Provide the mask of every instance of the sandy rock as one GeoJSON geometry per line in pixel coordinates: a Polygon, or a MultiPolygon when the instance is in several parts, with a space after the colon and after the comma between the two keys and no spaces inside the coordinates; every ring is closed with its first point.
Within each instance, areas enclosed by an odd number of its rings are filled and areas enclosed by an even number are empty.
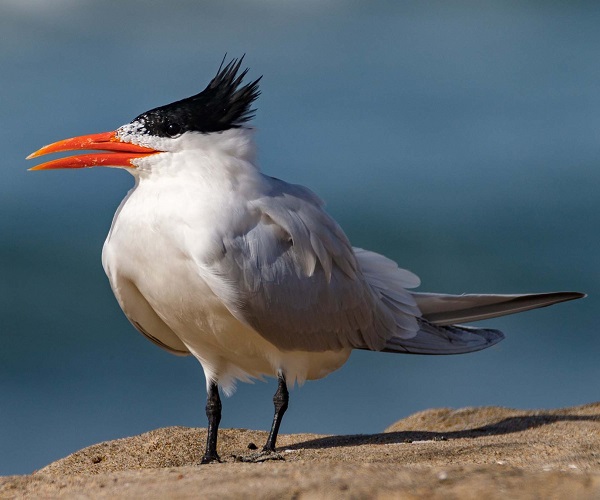
{"type": "Polygon", "coordinates": [[[49,465],[31,475],[0,478],[0,498],[37,498],[42,497],[93,498],[325,498],[600,498],[600,403],[557,410],[523,411],[495,407],[427,410],[398,421],[381,434],[344,436],[282,435],[278,443],[285,460],[253,464],[236,462],[235,457],[251,453],[249,443],[263,444],[266,432],[224,428],[220,433],[219,450],[224,463],[199,466],[206,430],[177,427],[159,429],[137,436],[93,445],[49,465]]]}

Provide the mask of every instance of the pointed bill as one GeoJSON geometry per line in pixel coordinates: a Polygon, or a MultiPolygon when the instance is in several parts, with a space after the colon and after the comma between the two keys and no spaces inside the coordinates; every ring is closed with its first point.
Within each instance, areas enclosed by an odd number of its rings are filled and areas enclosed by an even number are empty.
{"type": "Polygon", "coordinates": [[[109,166],[135,168],[133,160],[161,152],[153,149],[144,147],[121,141],[116,132],[117,131],[107,132],[80,136],[59,141],[43,147],[27,157],[29,159],[52,153],[79,150],[99,150],[103,152],[71,156],[49,161],[33,167],[28,170],[41,170],[71,168],[82,168],[100,166],[109,166]]]}

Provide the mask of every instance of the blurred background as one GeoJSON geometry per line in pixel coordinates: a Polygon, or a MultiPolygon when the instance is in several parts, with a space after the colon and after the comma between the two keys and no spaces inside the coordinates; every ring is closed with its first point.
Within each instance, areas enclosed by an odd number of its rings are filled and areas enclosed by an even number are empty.
{"type": "MultiPolygon", "coordinates": [[[[373,433],[416,411],[441,406],[498,405],[522,408],[552,408],[598,400],[600,336],[597,327],[600,268],[600,56],[600,5],[596,2],[459,2],[304,0],[282,2],[258,0],[220,2],[124,0],[3,0],[0,6],[0,140],[2,146],[0,196],[0,474],[28,473],[89,444],[174,425],[205,427],[203,372],[194,358],[177,358],[152,345],[130,326],[115,301],[100,263],[101,248],[115,210],[134,180],[129,174],[111,169],[27,173],[26,155],[47,143],[75,135],[112,130],[150,108],[197,93],[206,86],[226,52],[232,57],[245,54],[251,77],[264,75],[256,120],[261,168],[268,174],[308,186],[321,196],[355,245],[381,252],[422,277],[422,290],[457,293],[580,290],[590,295],[587,299],[484,323],[505,331],[508,339],[488,351],[457,357],[425,357],[356,352],[345,367],[323,380],[294,390],[281,432],[373,433]]],[[[275,381],[238,386],[237,394],[225,400],[222,426],[269,429],[275,381]]]]}

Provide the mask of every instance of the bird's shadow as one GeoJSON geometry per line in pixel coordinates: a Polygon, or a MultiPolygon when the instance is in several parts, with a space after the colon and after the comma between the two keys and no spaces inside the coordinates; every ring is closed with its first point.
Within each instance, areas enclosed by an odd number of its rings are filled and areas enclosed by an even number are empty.
{"type": "Polygon", "coordinates": [[[306,441],[284,447],[288,449],[319,449],[344,446],[357,446],[369,444],[378,444],[409,443],[417,441],[443,441],[457,439],[474,439],[487,436],[511,434],[559,422],[570,422],[587,421],[600,422],[600,415],[562,415],[540,414],[538,415],[516,416],[502,419],[497,422],[470,429],[455,431],[395,431],[376,434],[342,435],[325,437],[306,441]]]}

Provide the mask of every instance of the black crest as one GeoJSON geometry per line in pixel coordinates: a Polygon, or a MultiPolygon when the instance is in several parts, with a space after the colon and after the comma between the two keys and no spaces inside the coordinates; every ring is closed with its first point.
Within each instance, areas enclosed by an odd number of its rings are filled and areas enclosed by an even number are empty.
{"type": "Polygon", "coordinates": [[[249,69],[240,72],[243,56],[239,59],[233,59],[223,67],[223,61],[216,75],[204,90],[198,94],[146,112],[137,117],[132,123],[140,121],[149,134],[162,137],[175,137],[185,132],[194,131],[203,133],[218,132],[234,128],[240,128],[254,116],[255,109],[251,109],[252,103],[256,100],[260,93],[258,86],[261,77],[241,87],[242,82],[249,69]]]}

